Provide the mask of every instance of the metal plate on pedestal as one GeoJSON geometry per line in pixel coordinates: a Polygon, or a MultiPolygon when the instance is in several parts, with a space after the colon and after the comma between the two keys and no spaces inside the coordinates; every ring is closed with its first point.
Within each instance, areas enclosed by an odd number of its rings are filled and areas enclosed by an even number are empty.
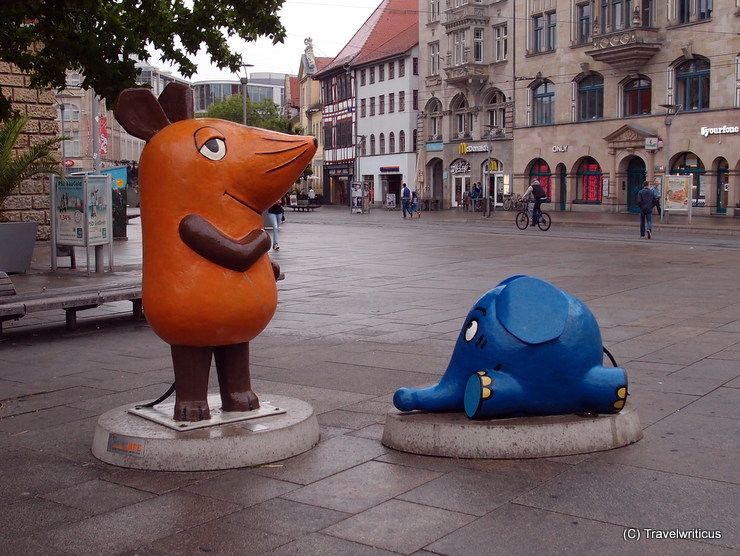
{"type": "Polygon", "coordinates": [[[211,418],[206,420],[193,422],[183,421],[175,421],[173,417],[175,401],[164,402],[154,407],[136,407],[128,409],[128,413],[138,416],[177,431],[187,431],[222,425],[286,413],[286,409],[272,405],[269,401],[260,401],[259,409],[243,412],[225,412],[218,406],[222,402],[218,393],[208,395],[208,404],[210,408],[211,418]]]}

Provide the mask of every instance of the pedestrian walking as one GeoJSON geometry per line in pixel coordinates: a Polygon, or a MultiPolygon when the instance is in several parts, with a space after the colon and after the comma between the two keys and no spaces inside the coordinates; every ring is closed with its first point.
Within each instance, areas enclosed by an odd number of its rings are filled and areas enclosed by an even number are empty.
{"type": "Polygon", "coordinates": [[[273,249],[277,251],[279,248],[279,229],[281,221],[281,218],[284,213],[282,202],[279,200],[268,209],[268,219],[272,228],[273,249]]]}
{"type": "Polygon", "coordinates": [[[403,218],[407,218],[407,212],[412,218],[413,216],[410,211],[411,195],[411,191],[404,182],[402,189],[401,197],[402,203],[402,210],[403,218]]]}
{"type": "Polygon", "coordinates": [[[652,212],[655,202],[655,197],[650,187],[650,182],[646,181],[643,184],[643,189],[638,192],[637,199],[637,204],[640,210],[640,236],[645,237],[647,233],[647,238],[651,240],[652,224],[652,212]]]}

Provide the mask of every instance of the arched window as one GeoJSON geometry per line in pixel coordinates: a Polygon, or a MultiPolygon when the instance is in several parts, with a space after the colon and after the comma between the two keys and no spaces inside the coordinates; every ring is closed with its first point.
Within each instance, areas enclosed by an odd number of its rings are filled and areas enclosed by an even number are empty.
{"type": "Polygon", "coordinates": [[[371,133],[370,140],[370,154],[371,156],[376,154],[376,142],[375,135],[371,133]]]}
{"type": "MultiPolygon", "coordinates": [[[[551,191],[551,176],[552,174],[548,164],[543,159],[537,159],[533,164],[530,170],[530,183],[533,179],[537,178],[543,188],[549,197],[552,198],[551,191]]],[[[525,191],[527,187],[529,184],[525,184],[525,191]]]]}
{"type": "Polygon", "coordinates": [[[652,85],[650,80],[644,77],[638,77],[625,83],[623,90],[623,113],[624,117],[651,114],[651,97],[652,85]]]}
{"type": "Polygon", "coordinates": [[[385,146],[386,148],[385,140],[385,136],[382,132],[379,136],[379,154],[385,154],[385,146]]]}
{"type": "Polygon", "coordinates": [[[576,200],[584,202],[602,202],[602,173],[601,168],[597,161],[590,157],[586,157],[581,163],[578,168],[576,178],[576,200]]]}
{"type": "Polygon", "coordinates": [[[554,87],[551,82],[547,81],[541,83],[532,89],[532,105],[533,107],[532,122],[534,126],[551,124],[555,121],[553,120],[554,104],[554,87]]]}
{"type": "Polygon", "coordinates": [[[697,207],[704,207],[706,203],[706,189],[705,176],[706,172],[705,167],[702,161],[697,155],[692,152],[684,153],[673,162],[671,173],[681,175],[687,175],[691,177],[691,188],[692,206],[697,207]]]}
{"type": "Polygon", "coordinates": [[[500,132],[506,129],[506,97],[500,90],[494,89],[488,94],[485,102],[486,106],[486,124],[488,127],[484,130],[484,134],[491,132],[491,135],[495,135],[497,130],[500,132]]]}
{"type": "Polygon", "coordinates": [[[709,62],[703,59],[696,58],[686,61],[676,67],[676,78],[677,104],[682,104],[682,111],[693,110],[708,109],[710,105],[710,66],[709,62]]]}
{"type": "Polygon", "coordinates": [[[412,132],[412,148],[413,152],[416,152],[418,147],[418,132],[415,128],[412,132]]]}
{"type": "Polygon", "coordinates": [[[402,153],[406,151],[406,146],[405,133],[402,129],[399,133],[399,152],[403,152],[402,153]]]}
{"type": "Polygon", "coordinates": [[[603,77],[597,74],[589,74],[578,83],[578,120],[583,121],[603,118],[603,77]]]}
{"type": "Polygon", "coordinates": [[[461,94],[455,97],[452,102],[453,122],[454,127],[453,134],[453,139],[462,139],[469,138],[472,130],[473,116],[471,112],[466,97],[461,94]]]}
{"type": "Polygon", "coordinates": [[[428,134],[427,141],[442,141],[442,104],[437,98],[430,100],[425,112],[428,113],[428,134]]]}
{"type": "Polygon", "coordinates": [[[395,135],[393,132],[389,132],[389,147],[388,152],[392,154],[393,153],[395,152],[395,135]]]}

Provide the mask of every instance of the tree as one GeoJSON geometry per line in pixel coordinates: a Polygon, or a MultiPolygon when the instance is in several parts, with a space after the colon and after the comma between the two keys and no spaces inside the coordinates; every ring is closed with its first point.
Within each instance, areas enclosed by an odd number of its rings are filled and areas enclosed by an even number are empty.
{"type": "MultiPolygon", "coordinates": [[[[280,113],[279,107],[270,99],[266,99],[256,102],[247,99],[247,121],[248,125],[290,134],[296,134],[302,132],[296,125],[280,113]]],[[[206,116],[242,123],[243,119],[243,95],[233,95],[214,104],[207,108],[206,116]]]]}
{"type": "MultiPolygon", "coordinates": [[[[30,87],[64,89],[67,70],[78,70],[84,77],[82,88],[92,88],[112,106],[119,92],[125,88],[136,86],[136,60],[147,60],[150,55],[147,47],[152,47],[161,53],[161,60],[174,65],[178,72],[188,78],[198,70],[192,59],[203,47],[216,67],[237,72],[242,62],[242,55],[232,52],[226,38],[236,35],[247,41],[253,41],[262,36],[268,36],[275,43],[282,42],[286,33],[276,13],[286,0],[67,0],[60,2],[41,0],[0,0],[0,60],[12,63],[30,75],[30,87]]],[[[7,120],[11,113],[10,100],[0,92],[0,119],[7,120]]]]}

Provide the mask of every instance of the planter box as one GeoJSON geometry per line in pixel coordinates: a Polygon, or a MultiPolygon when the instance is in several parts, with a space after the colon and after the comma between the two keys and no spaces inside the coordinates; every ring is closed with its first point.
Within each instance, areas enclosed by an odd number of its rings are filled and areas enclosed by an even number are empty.
{"type": "Polygon", "coordinates": [[[24,273],[30,268],[39,222],[4,222],[0,224],[0,270],[9,273],[24,273]]]}

